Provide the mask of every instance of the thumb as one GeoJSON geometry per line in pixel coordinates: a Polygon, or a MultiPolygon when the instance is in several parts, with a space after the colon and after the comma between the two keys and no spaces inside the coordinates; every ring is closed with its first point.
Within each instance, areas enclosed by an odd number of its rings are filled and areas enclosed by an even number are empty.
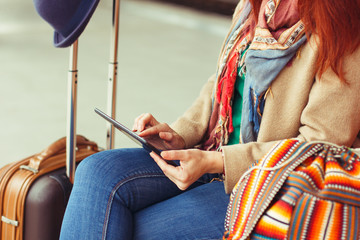
{"type": "Polygon", "coordinates": [[[161,132],[160,131],[159,136],[161,139],[169,142],[173,140],[173,134],[172,134],[168,132],[161,132]]]}
{"type": "Polygon", "coordinates": [[[187,159],[185,155],[186,155],[186,151],[182,150],[171,150],[167,151],[162,151],[161,153],[161,157],[166,160],[178,160],[183,161],[187,159]]]}

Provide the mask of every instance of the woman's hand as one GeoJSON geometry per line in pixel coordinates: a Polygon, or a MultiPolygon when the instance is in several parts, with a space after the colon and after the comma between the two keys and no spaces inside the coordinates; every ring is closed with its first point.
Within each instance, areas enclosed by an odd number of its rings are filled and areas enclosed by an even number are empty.
{"type": "Polygon", "coordinates": [[[178,150],[164,151],[161,153],[161,157],[153,152],[150,154],[155,161],[169,179],[177,185],[179,189],[184,190],[186,189],[204,174],[207,173],[222,173],[224,164],[221,152],[209,151],[205,151],[194,149],[190,149],[188,150],[178,150]],[[174,166],[169,164],[164,160],[180,160],[180,166],[174,166]]]}
{"type": "Polygon", "coordinates": [[[173,149],[182,149],[185,147],[185,143],[182,137],[178,134],[172,129],[171,129],[169,125],[165,123],[159,123],[150,113],[146,113],[141,115],[135,119],[134,125],[132,131],[139,131],[139,136],[144,138],[157,148],[162,150],[173,149]]]}

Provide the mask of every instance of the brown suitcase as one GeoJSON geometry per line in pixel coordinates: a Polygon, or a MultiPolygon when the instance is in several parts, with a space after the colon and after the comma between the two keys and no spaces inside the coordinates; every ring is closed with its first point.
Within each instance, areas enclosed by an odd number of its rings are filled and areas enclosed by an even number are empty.
{"type": "MultiPolygon", "coordinates": [[[[1,220],[0,225],[1,239],[5,240],[16,239],[32,239],[36,240],[45,239],[58,239],[63,216],[72,185],[65,174],[66,142],[66,138],[62,138],[52,144],[41,152],[23,160],[7,165],[0,169],[0,202],[1,220]]],[[[76,136],[77,145],[76,156],[76,163],[90,155],[98,152],[97,144],[81,136],[76,136]]]]}
{"type": "MultiPolygon", "coordinates": [[[[83,159],[99,151],[96,143],[76,134],[76,116],[78,75],[77,66],[78,39],[71,45],[70,52],[70,65],[68,81],[68,104],[67,137],[60,139],[41,152],[25,159],[5,166],[0,169],[0,212],[1,216],[0,227],[0,234],[1,240],[55,240],[59,238],[60,230],[63,217],[72,186],[76,164],[83,159]]],[[[120,0],[113,0],[113,11],[109,69],[108,86],[108,113],[111,117],[115,117],[116,88],[117,80],[117,61],[120,0]]],[[[112,149],[114,146],[114,127],[110,124],[107,125],[107,149],[112,149]]]]}

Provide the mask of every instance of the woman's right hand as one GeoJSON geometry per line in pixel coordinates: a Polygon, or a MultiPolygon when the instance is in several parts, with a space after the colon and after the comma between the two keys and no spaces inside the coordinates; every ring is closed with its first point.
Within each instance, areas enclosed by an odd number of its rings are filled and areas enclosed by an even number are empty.
{"type": "Polygon", "coordinates": [[[183,149],[185,147],[185,143],[184,139],[171,128],[168,124],[164,123],[160,123],[149,113],[144,113],[135,119],[133,127],[133,132],[139,132],[139,136],[144,138],[157,148],[161,150],[183,149]]]}

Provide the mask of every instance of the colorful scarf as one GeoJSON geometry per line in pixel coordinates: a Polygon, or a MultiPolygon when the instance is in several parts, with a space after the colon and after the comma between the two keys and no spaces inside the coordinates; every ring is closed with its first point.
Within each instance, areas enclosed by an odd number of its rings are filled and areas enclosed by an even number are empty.
{"type": "Polygon", "coordinates": [[[243,106],[240,138],[239,142],[244,143],[256,141],[259,130],[266,97],[266,93],[269,89],[273,80],[295,55],[300,46],[306,41],[304,26],[299,18],[296,0],[263,0],[261,6],[256,27],[251,17],[252,7],[248,0],[239,3],[239,8],[236,12],[234,18],[234,23],[229,34],[226,39],[225,43],[220,55],[217,74],[217,85],[213,100],[213,108],[206,139],[203,144],[202,148],[208,150],[215,150],[226,144],[233,129],[232,122],[232,100],[238,67],[245,69],[245,81],[243,95],[243,106]],[[241,59],[240,57],[244,50],[248,49],[241,59]]]}

